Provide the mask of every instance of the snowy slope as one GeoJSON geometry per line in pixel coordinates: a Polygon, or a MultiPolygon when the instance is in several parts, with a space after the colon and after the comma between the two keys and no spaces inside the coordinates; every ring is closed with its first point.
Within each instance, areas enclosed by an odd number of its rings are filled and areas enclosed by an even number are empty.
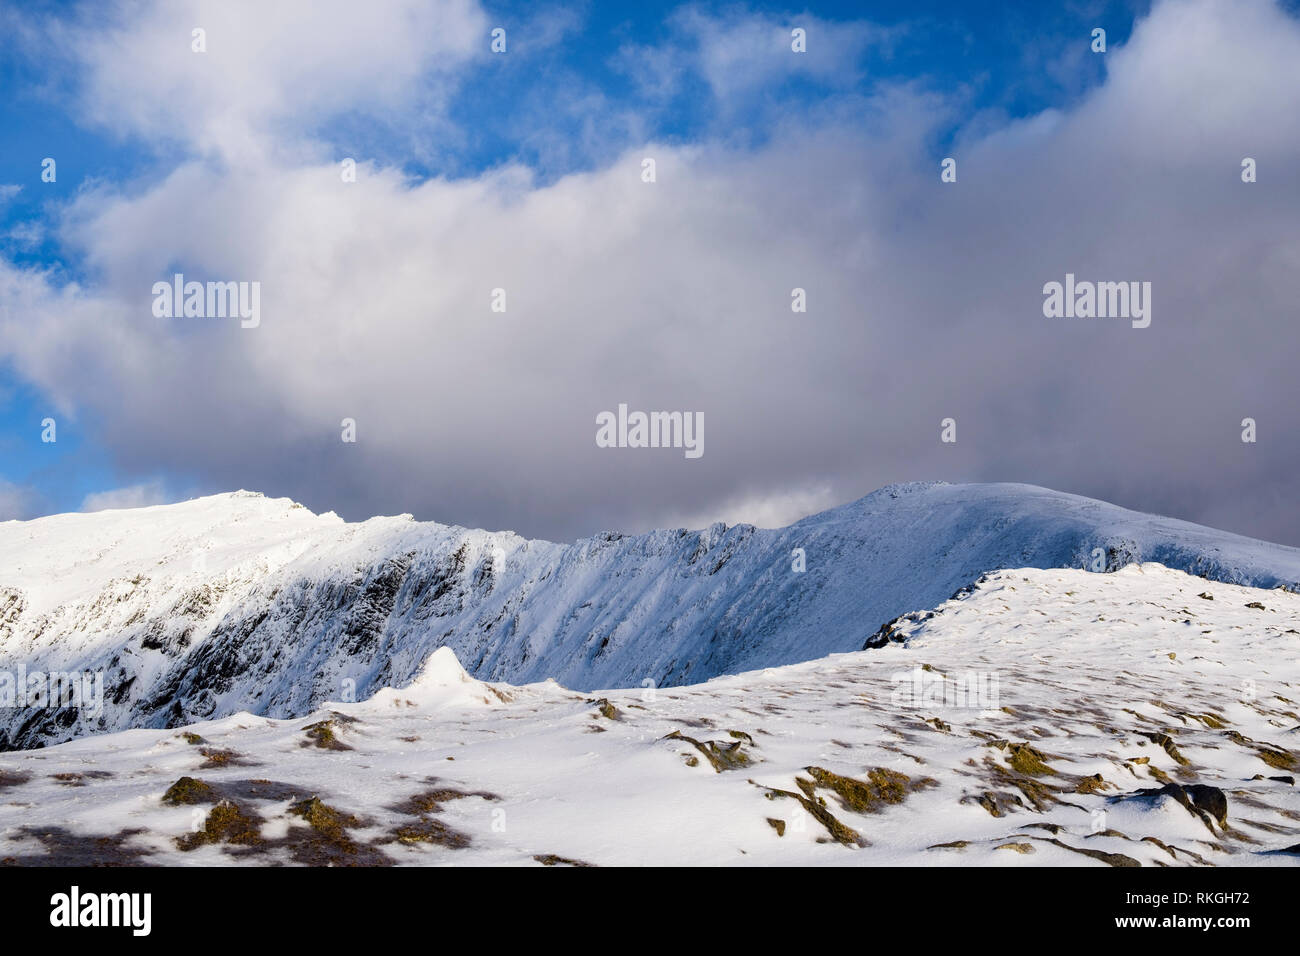
{"type": "Polygon", "coordinates": [[[1216,584],[1146,563],[1104,576],[1073,569],[999,571],[934,610],[896,626],[884,647],[682,687],[576,694],[550,682],[521,687],[481,683],[463,672],[447,649],[432,654],[410,686],[284,721],[243,713],[177,730],[137,730],[0,756],[0,864],[102,863],[591,864],[1294,865],[1300,860],[1300,595],[1216,584]],[[974,675],[984,697],[961,700],[943,689],[974,675]]]}
{"type": "Polygon", "coordinates": [[[65,515],[0,525],[0,669],[104,671],[109,702],[95,721],[47,710],[0,709],[0,748],[31,747],[92,731],[174,726],[242,711],[281,717],[305,714],[327,699],[368,697],[384,686],[400,687],[414,679],[433,649],[446,645],[477,678],[525,683],[551,678],[573,688],[682,684],[861,648],[882,623],[906,612],[935,605],[984,572],[1005,567],[1083,567],[1100,547],[1111,570],[1135,561],[1154,561],[1216,580],[1271,587],[1300,583],[1300,551],[1025,485],[897,485],[777,531],[717,524],[701,531],[659,531],[637,536],[607,534],[566,545],[415,521],[406,516],[349,523],[290,503],[243,492],[139,510],[65,515]],[[807,572],[792,571],[793,550],[805,551],[807,572]]]}

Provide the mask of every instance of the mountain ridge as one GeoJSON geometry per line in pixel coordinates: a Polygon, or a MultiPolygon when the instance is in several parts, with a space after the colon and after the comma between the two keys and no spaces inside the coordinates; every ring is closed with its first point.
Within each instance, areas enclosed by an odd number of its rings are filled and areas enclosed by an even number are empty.
{"type": "Polygon", "coordinates": [[[669,528],[630,536],[608,531],[567,545],[395,516],[350,523],[329,512],[318,516],[294,502],[241,491],[171,505],[0,523],[0,669],[103,670],[108,700],[93,727],[63,710],[0,710],[0,748],[31,747],[103,730],[175,726],[243,711],[278,717],[298,716],[346,691],[361,699],[415,679],[434,650],[447,645],[475,678],[521,684],[551,678],[577,690],[695,683],[729,673],[804,661],[861,648],[886,620],[937,604],[987,572],[1008,567],[1088,567],[1099,553],[1107,571],[1147,561],[1226,583],[1300,590],[1300,550],[1027,485],[913,483],[892,486],[776,530],[718,523],[696,531],[669,528]],[[802,549],[806,570],[797,572],[796,549],[802,549]]]}

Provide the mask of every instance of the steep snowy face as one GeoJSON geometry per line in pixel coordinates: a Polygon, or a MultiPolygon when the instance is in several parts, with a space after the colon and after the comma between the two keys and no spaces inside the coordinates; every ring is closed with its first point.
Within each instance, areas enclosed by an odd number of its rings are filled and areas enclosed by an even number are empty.
{"type": "Polygon", "coordinates": [[[568,546],[411,520],[408,515],[347,524],[332,514],[316,516],[294,503],[242,492],[168,506],[0,523],[0,749],[33,747],[86,733],[135,727],[170,727],[244,711],[282,718],[307,713],[326,699],[365,699],[384,686],[405,686],[421,674],[433,649],[449,646],[474,678],[521,683],[553,678],[572,688],[666,686],[858,649],[890,618],[937,604],[987,571],[1009,567],[1093,567],[1111,571],[1135,561],[1153,561],[1214,580],[1269,588],[1300,583],[1300,551],[1024,485],[913,484],[891,487],[783,529],[760,530],[748,525],[593,537],[568,546]],[[52,674],[102,674],[103,707],[6,706],[5,687],[52,674]]]}

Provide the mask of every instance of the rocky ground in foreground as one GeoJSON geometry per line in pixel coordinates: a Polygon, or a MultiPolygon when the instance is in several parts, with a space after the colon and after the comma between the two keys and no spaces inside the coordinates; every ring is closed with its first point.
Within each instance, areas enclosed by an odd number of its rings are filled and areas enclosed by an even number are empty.
{"type": "Polygon", "coordinates": [[[931,612],[913,613],[881,629],[868,650],[681,687],[576,694],[550,682],[519,687],[473,681],[446,649],[434,653],[413,685],[287,721],[242,714],[177,730],[133,730],[0,755],[0,862],[8,864],[538,864],[1295,865],[1300,854],[1300,594],[1220,584],[1147,563],[1105,575],[1063,569],[995,572],[931,612]]]}

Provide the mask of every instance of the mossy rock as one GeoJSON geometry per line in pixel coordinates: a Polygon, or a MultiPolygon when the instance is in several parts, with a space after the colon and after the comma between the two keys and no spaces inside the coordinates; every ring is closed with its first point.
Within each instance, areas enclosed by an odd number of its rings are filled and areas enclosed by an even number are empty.
{"type": "Polygon", "coordinates": [[[1081,794],[1089,794],[1101,792],[1114,788],[1114,785],[1106,781],[1100,772],[1096,774],[1082,777],[1081,776],[1074,792],[1081,794]]]}
{"type": "Polygon", "coordinates": [[[1234,730],[1229,730],[1223,734],[1234,742],[1246,748],[1254,750],[1257,757],[1274,769],[1285,770],[1293,770],[1300,769],[1300,761],[1289,751],[1276,745],[1263,743],[1253,740],[1234,730]]]}
{"type": "Polygon", "coordinates": [[[765,796],[771,800],[786,798],[794,799],[801,804],[815,820],[823,826],[834,841],[846,846],[866,847],[870,844],[861,834],[838,819],[825,807],[824,802],[810,798],[802,794],[778,788],[762,787],[766,792],[765,796]]]}
{"type": "Polygon", "coordinates": [[[1031,854],[1036,852],[1034,847],[1031,843],[1025,842],[1007,842],[994,847],[995,850],[1011,850],[1023,855],[1031,854]]]}
{"type": "Polygon", "coordinates": [[[205,845],[224,843],[246,846],[258,846],[265,842],[260,834],[260,822],[256,816],[248,813],[231,801],[223,800],[216,805],[208,815],[202,830],[177,839],[177,845],[183,851],[189,851],[205,845]]]}
{"type": "Polygon", "coordinates": [[[1297,762],[1295,756],[1288,751],[1270,749],[1266,747],[1262,747],[1257,750],[1257,756],[1271,767],[1282,770],[1290,770],[1297,769],[1297,762]]]}
{"type": "Polygon", "coordinates": [[[217,749],[206,747],[201,747],[198,753],[206,759],[200,768],[220,768],[228,765],[235,761],[239,756],[235,751],[224,749],[217,749]]]}
{"type": "Polygon", "coordinates": [[[533,860],[544,866],[563,866],[589,868],[597,865],[583,861],[564,857],[554,854],[539,854],[533,856],[533,860]]]}
{"type": "MultiPolygon", "coordinates": [[[[986,792],[986,796],[997,795],[1004,799],[997,809],[1004,813],[1015,805],[1005,800],[1007,788],[1017,789],[1033,809],[1041,812],[1053,804],[1060,802],[1057,793],[1062,791],[1038,777],[1004,766],[991,757],[985,759],[988,783],[1000,789],[986,792]]],[[[1021,751],[1017,762],[1013,762],[1012,766],[1036,768],[1044,756],[1028,747],[1029,753],[1021,751]]],[[[982,804],[993,813],[994,809],[982,800],[982,804]]],[[[1018,746],[1011,744],[1009,749],[1018,746]]]]}
{"type": "Polygon", "coordinates": [[[1191,713],[1184,715],[1200,722],[1207,727],[1211,729],[1220,730],[1226,726],[1226,722],[1221,716],[1207,712],[1203,713],[1191,713]]]}
{"type": "Polygon", "coordinates": [[[422,817],[419,821],[401,826],[392,832],[394,836],[399,842],[409,845],[423,843],[439,845],[453,849],[460,849],[470,845],[472,839],[467,835],[448,826],[439,820],[422,817]]]}
{"type": "Polygon", "coordinates": [[[1098,860],[1114,867],[1132,868],[1142,866],[1139,861],[1123,854],[1113,853],[1087,848],[1074,847],[1057,838],[1035,838],[1042,839],[1066,850],[1098,860]]]}
{"type": "Polygon", "coordinates": [[[302,818],[317,831],[330,838],[337,839],[345,835],[345,829],[361,826],[360,821],[352,815],[344,813],[323,803],[317,796],[290,805],[289,812],[302,818]]]}
{"type": "Polygon", "coordinates": [[[7,788],[19,786],[30,780],[30,774],[23,771],[11,771],[0,769],[0,790],[7,788]]]}
{"type": "Polygon", "coordinates": [[[1181,853],[1202,866],[1213,866],[1211,862],[1193,851],[1180,847],[1168,844],[1153,836],[1141,837],[1141,842],[1148,842],[1159,847],[1177,861],[1181,853]]]}
{"type": "Polygon", "coordinates": [[[413,815],[419,815],[441,812],[445,803],[465,798],[476,797],[489,801],[495,801],[500,799],[498,795],[485,791],[465,791],[450,787],[440,787],[414,794],[391,808],[398,812],[413,815]]]}
{"type": "MultiPolygon", "coordinates": [[[[344,751],[354,749],[338,739],[336,719],[327,719],[307,726],[303,729],[308,739],[302,746],[310,746],[314,743],[317,748],[339,751],[344,751]]],[[[349,718],[349,722],[354,722],[354,718],[349,718]]]]}
{"type": "Polygon", "coordinates": [[[678,731],[674,731],[663,738],[683,741],[692,745],[705,757],[717,773],[749,766],[753,760],[743,749],[744,741],[737,739],[729,743],[717,741],[700,741],[682,734],[678,731]]]}
{"type": "Polygon", "coordinates": [[[948,842],[931,845],[927,847],[928,850],[943,849],[948,849],[963,850],[970,845],[968,840],[956,840],[948,842]]]}
{"type": "Polygon", "coordinates": [[[216,794],[212,787],[205,782],[189,776],[183,776],[172,785],[168,789],[163,796],[163,802],[173,805],[187,805],[216,802],[216,794]]]}
{"type": "MultiPolygon", "coordinates": [[[[876,767],[867,772],[865,781],[840,775],[820,767],[810,766],[803,769],[813,778],[813,786],[833,791],[844,808],[857,813],[875,813],[883,806],[902,803],[911,792],[937,784],[933,779],[924,778],[914,781],[906,775],[888,768],[876,767]]],[[[800,785],[808,795],[812,796],[811,790],[800,785]]]]}
{"type": "Polygon", "coordinates": [[[1173,739],[1168,733],[1162,732],[1137,731],[1138,733],[1160,746],[1177,763],[1182,766],[1189,766],[1190,762],[1181,752],[1173,739]]]}
{"type": "Polygon", "coordinates": [[[1008,764],[1017,772],[1031,777],[1036,776],[1055,775],[1056,771],[1046,764],[1048,756],[1034,748],[1027,743],[1021,744],[1009,744],[1006,749],[1008,764]]]}
{"type": "Polygon", "coordinates": [[[1000,818],[1016,808],[1023,808],[1024,804],[1020,797],[1003,791],[986,791],[979,794],[963,796],[960,802],[965,803],[975,802],[996,818],[1000,818]]]}

